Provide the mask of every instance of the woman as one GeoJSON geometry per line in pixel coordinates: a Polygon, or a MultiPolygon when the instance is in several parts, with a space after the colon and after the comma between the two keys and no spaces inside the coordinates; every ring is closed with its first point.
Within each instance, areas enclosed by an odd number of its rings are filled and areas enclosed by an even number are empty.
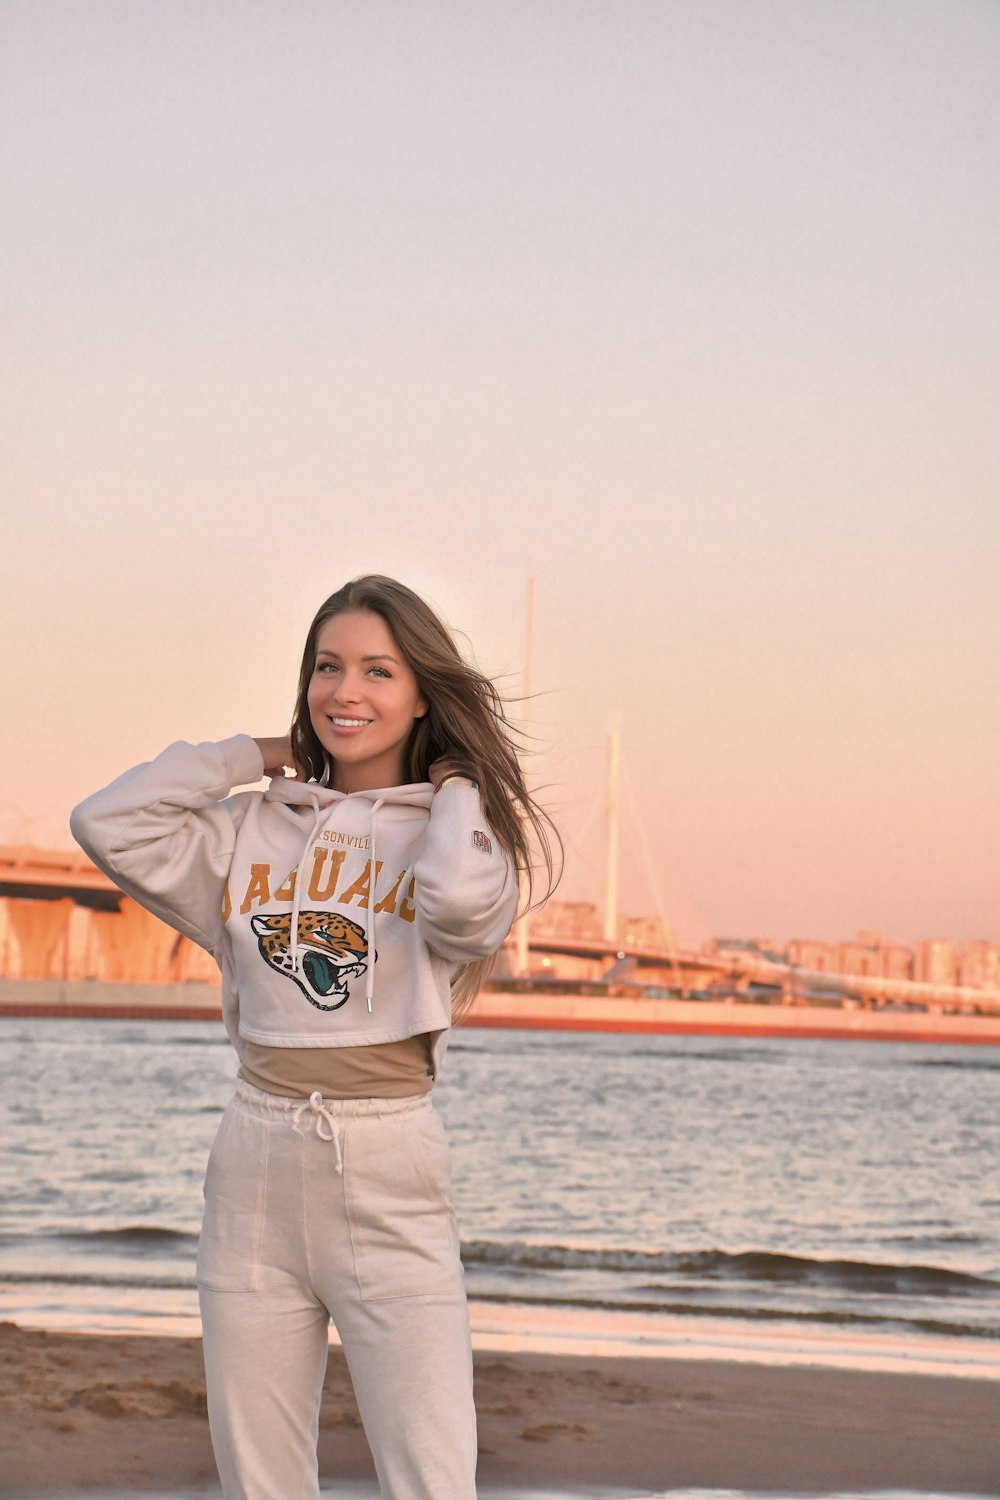
{"type": "Polygon", "coordinates": [[[78,842],[126,893],[212,953],[221,967],[224,1022],[240,1059],[235,1095],[226,1109],[208,1162],[198,1274],[212,1435],[226,1500],[307,1500],[318,1495],[316,1440],[330,1317],[344,1348],[383,1494],[393,1500],[475,1500],[476,1441],[468,1319],[444,1136],[430,1100],[454,1014],[470,1004],[516,914],[519,876],[530,878],[528,830],[533,829],[552,885],[549,826],[527,792],[500,700],[493,686],[461,658],[446,628],[416,594],[391,579],[371,575],[348,583],[321,606],[308,633],[290,737],[174,745],[81,804],[71,821],[78,842]],[[230,791],[270,776],[267,791],[230,791]]]}

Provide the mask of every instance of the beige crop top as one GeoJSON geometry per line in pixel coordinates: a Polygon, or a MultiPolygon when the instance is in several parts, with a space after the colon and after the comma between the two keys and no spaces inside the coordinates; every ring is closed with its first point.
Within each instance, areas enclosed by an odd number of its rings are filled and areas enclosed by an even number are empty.
{"type": "Polygon", "coordinates": [[[357,1046],[301,1048],[270,1047],[243,1040],[240,1076],[253,1086],[269,1093],[295,1098],[308,1098],[315,1090],[330,1099],[407,1097],[428,1092],[432,1087],[430,1035],[422,1034],[392,1042],[357,1046]]]}

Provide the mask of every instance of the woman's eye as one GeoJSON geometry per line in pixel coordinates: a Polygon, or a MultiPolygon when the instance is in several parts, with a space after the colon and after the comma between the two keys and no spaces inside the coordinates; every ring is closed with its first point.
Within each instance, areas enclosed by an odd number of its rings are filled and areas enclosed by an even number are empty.
{"type": "Polygon", "coordinates": [[[387,679],[391,677],[391,675],[389,671],[379,666],[375,666],[371,668],[371,673],[376,676],[387,679]]]}
{"type": "Polygon", "coordinates": [[[330,662],[318,663],[315,669],[317,674],[329,672],[337,670],[336,664],[330,662]]]}

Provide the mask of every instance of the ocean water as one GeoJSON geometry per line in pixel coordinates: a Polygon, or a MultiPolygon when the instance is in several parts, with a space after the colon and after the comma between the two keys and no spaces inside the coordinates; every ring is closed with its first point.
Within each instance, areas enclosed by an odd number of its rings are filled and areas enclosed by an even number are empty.
{"type": "MultiPolygon", "coordinates": [[[[474,1030],[455,1034],[436,1097],[450,1137],[474,1329],[483,1347],[586,1347],[592,1352],[750,1357],[1000,1376],[1000,1050],[889,1043],[665,1037],[474,1030]]],[[[197,1327],[193,1277],[205,1159],[234,1075],[235,1059],[216,1024],[72,1020],[0,1019],[0,1315],[40,1326],[185,1331],[197,1327]]]]}

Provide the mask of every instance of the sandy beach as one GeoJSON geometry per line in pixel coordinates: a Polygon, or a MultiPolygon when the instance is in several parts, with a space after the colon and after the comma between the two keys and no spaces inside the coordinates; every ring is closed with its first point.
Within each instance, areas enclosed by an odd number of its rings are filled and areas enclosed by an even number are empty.
{"type": "MultiPolygon", "coordinates": [[[[709,1488],[772,1492],[849,1492],[895,1490],[1000,1495],[1000,1384],[988,1380],[700,1361],[478,1353],[476,1387],[480,1426],[480,1481],[484,1486],[572,1490],[709,1488]]],[[[216,1481],[206,1416],[200,1343],[197,1339],[91,1335],[24,1329],[10,1322],[0,1325],[0,1493],[9,1497],[59,1495],[74,1490],[113,1496],[116,1491],[162,1492],[216,1481]]],[[[368,1478],[373,1472],[341,1353],[332,1348],[320,1424],[320,1471],[324,1477],[368,1478]]]]}

